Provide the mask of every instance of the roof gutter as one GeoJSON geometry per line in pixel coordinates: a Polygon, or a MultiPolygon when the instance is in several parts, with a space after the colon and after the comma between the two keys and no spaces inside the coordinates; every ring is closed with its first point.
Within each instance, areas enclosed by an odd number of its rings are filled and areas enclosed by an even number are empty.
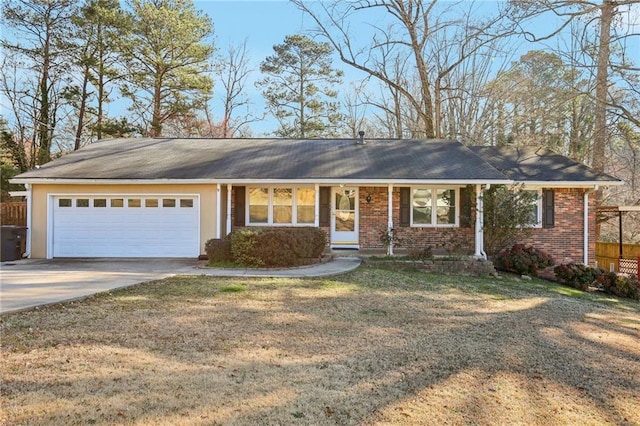
{"type": "Polygon", "coordinates": [[[574,188],[590,188],[596,186],[598,187],[603,186],[620,186],[624,185],[624,182],[620,180],[615,180],[613,181],[517,181],[514,183],[524,184],[530,186],[539,186],[547,188],[561,187],[565,188],[569,187],[574,188]]]}
{"type": "Polygon", "coordinates": [[[236,179],[120,179],[76,179],[54,178],[15,178],[10,180],[10,183],[21,184],[58,184],[63,185],[67,184],[82,185],[134,185],[138,184],[153,185],[186,184],[257,184],[277,184],[286,183],[340,185],[366,185],[377,184],[385,186],[389,184],[418,185],[428,184],[433,185],[440,185],[445,184],[450,185],[503,184],[507,185],[515,183],[511,180],[503,179],[487,179],[483,180],[477,179],[385,179],[377,178],[373,179],[323,178],[281,179],[248,178],[236,179]]]}

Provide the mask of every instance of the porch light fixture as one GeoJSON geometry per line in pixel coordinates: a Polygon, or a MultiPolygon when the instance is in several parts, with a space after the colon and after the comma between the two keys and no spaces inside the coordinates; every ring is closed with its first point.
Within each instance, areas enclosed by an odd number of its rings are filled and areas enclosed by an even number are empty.
{"type": "Polygon", "coordinates": [[[365,199],[368,205],[369,204],[370,204],[372,200],[372,198],[371,194],[367,194],[366,198],[365,199]]]}

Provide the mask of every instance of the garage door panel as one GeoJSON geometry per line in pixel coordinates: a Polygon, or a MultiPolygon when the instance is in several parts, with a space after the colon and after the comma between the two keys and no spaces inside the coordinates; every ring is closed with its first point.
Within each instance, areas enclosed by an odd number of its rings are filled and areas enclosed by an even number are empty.
{"type": "MultiPolygon", "coordinates": [[[[74,199],[70,207],[61,207],[56,197],[53,204],[53,257],[195,257],[199,255],[199,214],[198,199],[194,197],[177,196],[159,197],[148,197],[152,199],[175,198],[177,207],[162,207],[162,200],[159,207],[145,207],[145,202],[140,203],[142,207],[126,207],[129,199],[146,199],[142,196],[95,195],[92,199],[124,199],[124,207],[93,207],[93,202],[89,203],[90,207],[77,207],[78,203],[74,199]],[[180,207],[180,199],[192,201],[183,203],[194,207],[180,207]]],[[[61,198],[78,198],[87,199],[87,196],[75,197],[66,196],[61,198]]],[[[66,201],[61,204],[69,205],[66,201]]]]}

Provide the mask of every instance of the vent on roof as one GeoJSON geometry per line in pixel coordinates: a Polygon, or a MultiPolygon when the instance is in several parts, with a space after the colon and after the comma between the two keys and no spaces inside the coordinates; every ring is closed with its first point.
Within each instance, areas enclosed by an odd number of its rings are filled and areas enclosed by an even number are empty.
{"type": "Polygon", "coordinates": [[[365,139],[364,138],[365,132],[363,131],[359,131],[358,134],[359,134],[359,138],[356,142],[356,144],[360,144],[365,145],[366,143],[365,139]]]}

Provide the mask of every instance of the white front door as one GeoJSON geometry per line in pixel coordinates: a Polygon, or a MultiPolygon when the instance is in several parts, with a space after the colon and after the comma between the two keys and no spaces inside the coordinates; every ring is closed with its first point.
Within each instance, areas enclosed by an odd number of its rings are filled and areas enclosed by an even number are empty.
{"type": "Polygon", "coordinates": [[[358,188],[354,187],[332,187],[332,198],[331,237],[331,246],[337,248],[341,247],[348,248],[359,248],[359,243],[358,236],[359,232],[358,221],[358,188]]]}

